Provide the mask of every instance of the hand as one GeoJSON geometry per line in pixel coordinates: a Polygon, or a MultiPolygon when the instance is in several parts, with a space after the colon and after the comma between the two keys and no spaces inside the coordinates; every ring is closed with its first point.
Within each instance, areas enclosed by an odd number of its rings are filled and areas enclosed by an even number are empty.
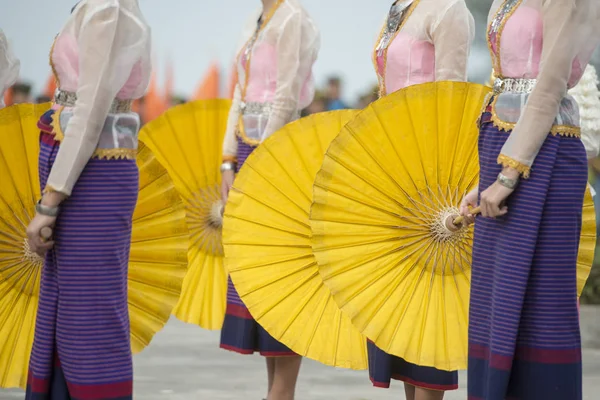
{"type": "Polygon", "coordinates": [[[234,181],[235,175],[234,171],[230,170],[227,170],[222,173],[221,196],[221,197],[224,207],[227,202],[230,190],[231,190],[234,181]]]}
{"type": "Polygon", "coordinates": [[[36,214],[29,224],[26,231],[28,243],[31,250],[43,258],[46,252],[54,246],[54,241],[46,241],[41,237],[41,233],[42,228],[48,227],[52,228],[56,221],[56,217],[51,217],[39,214],[36,214]]]}
{"type": "Polygon", "coordinates": [[[462,201],[459,208],[460,210],[460,215],[464,217],[462,223],[463,227],[465,227],[474,223],[475,221],[475,216],[471,214],[471,208],[476,208],[478,205],[479,189],[480,188],[476,187],[465,196],[462,201]]]}

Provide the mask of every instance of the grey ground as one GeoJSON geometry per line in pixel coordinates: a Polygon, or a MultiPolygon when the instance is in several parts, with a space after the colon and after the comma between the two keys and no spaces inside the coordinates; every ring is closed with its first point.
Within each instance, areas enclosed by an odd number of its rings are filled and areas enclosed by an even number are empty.
{"type": "MultiPolygon", "coordinates": [[[[158,334],[151,346],[135,358],[136,377],[135,386],[135,398],[143,400],[235,400],[239,399],[258,400],[263,399],[266,376],[263,358],[256,356],[242,356],[218,349],[219,333],[206,331],[172,320],[164,330],[158,334]]],[[[402,385],[394,382],[390,390],[372,388],[365,371],[354,372],[325,367],[317,363],[306,360],[303,365],[298,386],[297,400],[404,400],[402,385]]],[[[586,400],[600,399],[600,308],[584,307],[582,311],[582,335],[584,346],[584,387],[586,400]]],[[[463,373],[460,379],[461,389],[446,395],[447,400],[466,400],[466,380],[463,373]]],[[[0,400],[23,399],[23,394],[19,391],[0,390],[0,400]]]]}

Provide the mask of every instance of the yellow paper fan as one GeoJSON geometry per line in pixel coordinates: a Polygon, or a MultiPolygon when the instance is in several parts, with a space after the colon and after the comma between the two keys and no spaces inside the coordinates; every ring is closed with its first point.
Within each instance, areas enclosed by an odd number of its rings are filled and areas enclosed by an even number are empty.
{"type": "Polygon", "coordinates": [[[188,271],[183,286],[181,298],[173,314],[184,322],[196,324],[206,329],[217,330],[221,328],[226,310],[227,275],[223,265],[223,256],[221,240],[221,220],[220,171],[222,147],[230,105],[230,100],[202,100],[175,107],[146,125],[140,133],[140,140],[149,147],[169,173],[186,207],[190,238],[188,256],[188,271]]]}
{"type": "Polygon", "coordinates": [[[312,186],[328,145],[348,120],[358,113],[348,110],[320,114],[301,119],[288,125],[261,144],[246,161],[236,179],[228,201],[224,222],[224,244],[227,268],[242,300],[258,323],[275,338],[299,354],[331,366],[356,369],[367,368],[366,339],[352,325],[350,319],[341,312],[321,280],[311,246],[309,215],[312,198],[312,186]]]}
{"type": "MultiPolygon", "coordinates": [[[[38,303],[42,261],[38,256],[30,252],[25,241],[27,225],[34,214],[34,206],[40,195],[38,172],[39,134],[37,121],[41,114],[48,109],[48,105],[23,104],[0,110],[0,175],[2,179],[2,189],[0,193],[0,387],[25,387],[38,303]]],[[[140,169],[140,193],[133,220],[132,242],[129,267],[129,304],[132,350],[137,353],[150,343],[153,336],[165,325],[178,299],[186,269],[187,231],[184,208],[171,181],[165,171],[148,150],[142,147],[139,152],[138,165],[140,169]]]]}
{"type": "MultiPolygon", "coordinates": [[[[439,82],[407,88],[377,101],[344,127],[331,144],[315,182],[311,222],[313,230],[313,248],[323,278],[341,309],[351,318],[355,326],[381,349],[415,364],[445,370],[459,370],[467,367],[468,314],[471,268],[472,228],[451,235],[443,226],[446,216],[456,214],[462,197],[477,184],[479,171],[477,148],[478,131],[476,123],[489,88],[468,83],[439,82]]],[[[586,208],[584,267],[579,270],[580,284],[589,274],[591,240],[587,236],[593,223],[586,208]]]]}

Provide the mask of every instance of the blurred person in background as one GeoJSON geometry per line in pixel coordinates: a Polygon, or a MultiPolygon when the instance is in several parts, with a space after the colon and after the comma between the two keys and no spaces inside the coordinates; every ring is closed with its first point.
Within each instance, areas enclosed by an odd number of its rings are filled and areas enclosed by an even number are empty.
{"type": "Polygon", "coordinates": [[[18,78],[19,74],[20,66],[19,60],[14,55],[10,47],[7,38],[1,29],[0,31],[0,108],[5,107],[4,100],[5,92],[11,88],[18,78]]]}
{"type": "Polygon", "coordinates": [[[307,107],[303,109],[301,113],[301,117],[305,117],[310,115],[327,111],[325,94],[321,91],[316,91],[314,98],[311,104],[307,107]]]}
{"type": "MultiPolygon", "coordinates": [[[[314,96],[314,83],[312,69],[320,48],[320,34],[314,22],[301,5],[301,0],[262,0],[262,8],[251,19],[243,35],[243,43],[236,61],[239,79],[235,89],[223,145],[222,184],[222,200],[225,205],[235,178],[235,171],[241,168],[249,155],[265,140],[288,123],[299,118],[301,110],[311,104],[314,96]]],[[[302,358],[272,336],[255,321],[239,296],[231,279],[229,279],[228,286],[226,315],[221,332],[221,348],[243,354],[251,354],[257,352],[266,357],[268,383],[267,400],[293,400],[302,358]]]]}
{"type": "Polygon", "coordinates": [[[32,86],[26,83],[18,82],[11,87],[11,92],[12,104],[32,103],[32,98],[31,94],[32,90],[32,86]]]}
{"type": "Polygon", "coordinates": [[[340,77],[336,76],[331,76],[333,77],[328,78],[327,83],[325,95],[326,97],[326,107],[327,111],[332,111],[337,110],[348,109],[349,107],[345,104],[341,98],[342,96],[342,81],[340,77]]]}
{"type": "Polygon", "coordinates": [[[50,102],[52,99],[49,97],[45,95],[40,95],[36,97],[35,102],[37,104],[42,104],[48,102],[50,102]]]}
{"type": "MultiPolygon", "coordinates": [[[[373,53],[374,68],[378,78],[380,97],[412,85],[437,81],[467,81],[467,66],[475,29],[474,19],[463,0],[398,0],[393,3],[375,46],[373,53]]],[[[368,345],[370,378],[374,386],[388,389],[393,378],[404,381],[406,400],[441,400],[446,390],[458,389],[458,371],[443,371],[436,368],[416,365],[396,356],[388,354],[369,341],[368,345]]]]}

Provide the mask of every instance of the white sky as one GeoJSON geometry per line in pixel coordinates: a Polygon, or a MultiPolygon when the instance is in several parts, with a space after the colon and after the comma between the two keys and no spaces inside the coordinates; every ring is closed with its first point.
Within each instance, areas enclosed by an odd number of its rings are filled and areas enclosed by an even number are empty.
{"type": "MultiPolygon", "coordinates": [[[[161,80],[168,59],[172,59],[174,65],[176,94],[191,95],[212,60],[218,61],[223,69],[223,82],[228,80],[230,64],[239,41],[240,32],[250,13],[260,5],[260,0],[140,0],[140,4],[153,30],[155,65],[158,75],[161,80]]],[[[379,29],[392,0],[302,0],[303,4],[319,25],[322,37],[322,49],[314,71],[320,84],[331,74],[339,74],[344,78],[346,87],[345,96],[349,101],[376,82],[370,56],[379,29]]],[[[62,26],[76,0],[0,0],[0,28],[4,30],[21,62],[21,78],[33,82],[36,93],[43,86],[49,74],[48,55],[53,38],[62,26]]],[[[473,51],[471,66],[472,76],[482,79],[489,73],[489,58],[485,49],[479,48],[473,51]]]]}

